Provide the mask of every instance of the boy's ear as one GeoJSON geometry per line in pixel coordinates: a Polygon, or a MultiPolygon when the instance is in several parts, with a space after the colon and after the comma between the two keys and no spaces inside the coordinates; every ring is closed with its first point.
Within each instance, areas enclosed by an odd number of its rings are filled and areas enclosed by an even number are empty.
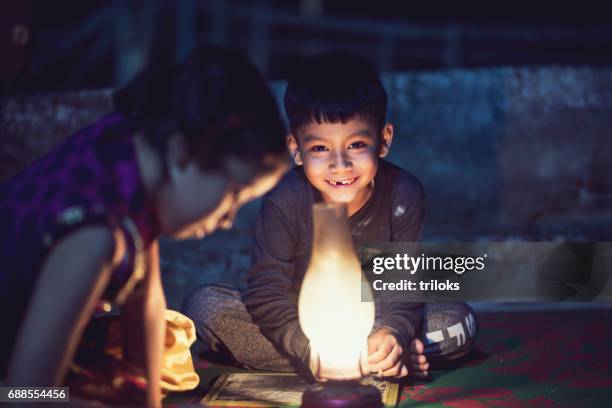
{"type": "Polygon", "coordinates": [[[304,164],[302,160],[298,142],[296,137],[291,132],[286,139],[286,143],[290,154],[296,166],[300,166],[304,164]]]}
{"type": "Polygon", "coordinates": [[[381,132],[381,143],[379,151],[379,157],[383,158],[388,154],[392,143],[393,137],[393,125],[390,123],[386,123],[381,132]]]}

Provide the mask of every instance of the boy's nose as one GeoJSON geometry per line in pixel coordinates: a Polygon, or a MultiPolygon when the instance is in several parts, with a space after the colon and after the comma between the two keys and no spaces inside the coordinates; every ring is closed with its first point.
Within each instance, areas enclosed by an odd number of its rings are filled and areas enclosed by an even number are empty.
{"type": "Polygon", "coordinates": [[[352,167],[352,163],[345,154],[344,154],[340,152],[339,153],[332,155],[332,157],[329,165],[330,169],[330,170],[335,171],[341,170],[352,167]]]}

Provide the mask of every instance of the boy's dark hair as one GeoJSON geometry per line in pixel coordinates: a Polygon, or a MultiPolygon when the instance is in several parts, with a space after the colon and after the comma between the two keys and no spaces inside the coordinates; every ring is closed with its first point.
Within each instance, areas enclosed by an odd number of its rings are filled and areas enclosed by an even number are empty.
{"type": "Polygon", "coordinates": [[[384,125],[387,105],[387,95],[377,72],[369,61],[359,56],[345,52],[333,51],[312,56],[303,60],[289,79],[284,99],[284,103],[291,130],[295,135],[299,128],[313,122],[322,123],[345,123],[353,118],[360,117],[370,120],[381,130],[384,125]]]}
{"type": "Polygon", "coordinates": [[[205,169],[219,169],[226,157],[233,156],[255,165],[259,171],[274,166],[265,158],[286,156],[284,140],[285,130],[277,104],[266,82],[254,65],[245,58],[242,53],[232,49],[219,47],[203,47],[197,49],[183,62],[177,65],[169,64],[154,64],[149,67],[113,96],[116,109],[125,115],[132,130],[141,130],[156,149],[165,157],[168,138],[174,133],[180,133],[185,137],[188,153],[205,169]]]}

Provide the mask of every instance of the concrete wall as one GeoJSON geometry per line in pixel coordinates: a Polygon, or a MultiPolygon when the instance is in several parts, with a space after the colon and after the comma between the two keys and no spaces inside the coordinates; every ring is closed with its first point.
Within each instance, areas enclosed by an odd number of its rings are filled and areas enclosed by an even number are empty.
{"type": "MultiPolygon", "coordinates": [[[[394,122],[396,134],[390,156],[391,160],[415,174],[424,184],[427,194],[426,240],[493,240],[516,239],[530,240],[571,239],[612,240],[612,68],[566,67],[543,67],[538,68],[508,68],[389,74],[384,77],[389,96],[389,119],[394,122]]],[[[0,180],[6,178],[79,128],[111,110],[110,90],[102,90],[6,99],[0,101],[0,180]]],[[[201,242],[164,242],[162,248],[162,266],[171,304],[178,301],[186,291],[199,283],[222,281],[240,284],[249,262],[251,232],[259,203],[253,203],[242,211],[234,230],[219,233],[201,242]]],[[[273,87],[280,99],[285,86],[277,82],[273,87]]]]}
{"type": "Polygon", "coordinates": [[[483,234],[503,237],[510,234],[537,239],[552,239],[558,236],[603,239],[612,235],[612,68],[547,68],[507,68],[469,71],[464,70],[390,76],[387,81],[390,98],[390,118],[396,122],[397,136],[390,158],[417,174],[424,184],[429,198],[427,236],[449,236],[467,240],[483,234]]]}

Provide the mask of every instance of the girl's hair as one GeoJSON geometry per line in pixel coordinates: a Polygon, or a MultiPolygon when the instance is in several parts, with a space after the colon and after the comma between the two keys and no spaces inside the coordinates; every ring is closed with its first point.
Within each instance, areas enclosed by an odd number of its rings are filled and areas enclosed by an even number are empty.
{"type": "Polygon", "coordinates": [[[218,47],[197,48],[184,62],[177,65],[168,64],[164,66],[152,65],[147,68],[128,84],[112,96],[117,110],[125,115],[130,129],[143,131],[147,138],[160,154],[165,157],[168,138],[174,133],[181,133],[186,140],[188,153],[203,169],[210,170],[220,169],[226,157],[233,156],[252,165],[259,171],[264,171],[278,163],[270,160],[271,157],[280,159],[286,148],[284,142],[284,126],[275,100],[265,80],[253,65],[239,51],[218,47]]]}

